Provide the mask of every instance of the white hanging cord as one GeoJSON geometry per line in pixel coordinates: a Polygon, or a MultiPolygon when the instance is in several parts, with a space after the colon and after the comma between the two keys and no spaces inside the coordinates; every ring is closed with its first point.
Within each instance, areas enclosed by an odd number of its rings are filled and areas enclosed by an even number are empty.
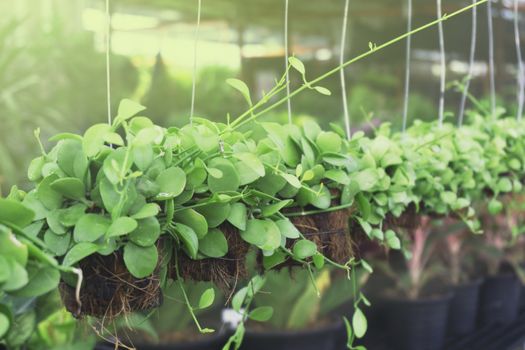
{"type": "MultiPolygon", "coordinates": [[[[445,47],[444,40],[443,23],[439,22],[438,26],[439,34],[439,40],[441,63],[440,89],[439,104],[439,124],[440,128],[443,124],[444,116],[444,104],[445,92],[446,70],[445,47]]],[[[437,0],[437,15],[439,20],[442,16],[442,0],[437,0]]]]}
{"type": "MultiPolygon", "coordinates": [[[[408,112],[409,95],[410,85],[410,75],[411,51],[411,36],[408,36],[406,43],[406,51],[405,74],[404,99],[402,130],[404,134],[407,126],[408,112]]],[[[412,0],[407,0],[407,32],[410,32],[412,29],[412,0]]]]}
{"type": "Polygon", "coordinates": [[[521,122],[523,112],[525,83],[524,76],[525,75],[522,57],[521,50],[520,34],[519,23],[519,11],[518,0],[514,0],[514,22],[515,40],[517,57],[518,71],[518,75],[517,79],[518,83],[518,98],[517,119],[521,122]]]}
{"type": "MultiPolygon", "coordinates": [[[[352,139],[351,138],[351,134],[350,117],[348,108],[347,95],[345,76],[344,69],[341,69],[340,72],[341,86],[343,105],[345,127],[348,140],[352,139]]],[[[343,23],[341,40],[340,65],[343,66],[345,59],[345,50],[346,38],[348,22],[349,0],[345,0],[345,5],[343,23]]]]}
{"type": "Polygon", "coordinates": [[[197,56],[199,36],[201,18],[201,14],[202,0],[198,0],[198,5],[197,22],[195,32],[194,50],[193,61],[193,66],[192,89],[191,103],[190,118],[190,124],[192,124],[193,120],[195,105],[196,86],[197,72],[197,56]]]}
{"type": "Polygon", "coordinates": [[[492,5],[492,0],[489,0],[487,4],[488,8],[487,12],[488,20],[488,25],[489,47],[489,66],[490,92],[491,112],[493,117],[495,116],[496,108],[496,103],[495,80],[494,54],[493,26],[492,5]]]}
{"type": "MultiPolygon", "coordinates": [[[[286,79],[286,87],[287,97],[291,96],[290,95],[290,80],[288,67],[289,53],[288,40],[288,36],[289,4],[289,0],[285,0],[285,7],[284,30],[284,39],[285,57],[286,79]]],[[[287,101],[287,106],[288,118],[289,124],[292,124],[292,116],[291,101],[289,97],[287,101]]]]}
{"type": "Polygon", "coordinates": [[[105,46],[106,52],[106,81],[107,103],[107,116],[108,124],[112,125],[111,104],[111,81],[110,62],[111,40],[111,21],[110,6],[109,1],[111,0],[106,0],[105,4],[106,20],[106,48],[105,46]]]}
{"type": "MultiPolygon", "coordinates": [[[[472,8],[472,18],[471,41],[469,63],[468,78],[465,83],[461,98],[459,114],[458,115],[458,125],[461,127],[463,123],[465,107],[471,80],[473,76],[474,64],[476,48],[477,32],[477,6],[472,8]]],[[[478,0],[473,0],[474,4],[478,0]]]]}

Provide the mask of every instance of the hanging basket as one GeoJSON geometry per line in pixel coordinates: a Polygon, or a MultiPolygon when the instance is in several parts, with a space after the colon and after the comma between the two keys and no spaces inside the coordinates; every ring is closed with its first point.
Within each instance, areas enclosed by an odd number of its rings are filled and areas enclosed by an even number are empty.
{"type": "Polygon", "coordinates": [[[403,213],[398,217],[396,217],[390,213],[387,214],[385,220],[385,226],[392,229],[400,228],[409,229],[413,229],[417,227],[419,222],[419,217],[416,208],[415,204],[410,203],[403,213]]]}
{"type": "MultiPolygon", "coordinates": [[[[83,273],[83,282],[80,292],[81,308],[77,303],[74,288],[64,282],[60,282],[60,293],[66,309],[76,317],[93,316],[98,318],[111,319],[137,311],[146,311],[160,306],[163,302],[161,288],[160,267],[162,263],[160,259],[153,274],[144,278],[137,278],[131,275],[124,263],[122,249],[107,256],[96,254],[90,256],[79,262],[79,267],[83,273]]],[[[157,244],[157,250],[162,243],[160,240],[157,244]]]]}
{"type": "MultiPolygon", "coordinates": [[[[345,264],[351,257],[355,256],[355,243],[349,230],[349,219],[352,211],[351,207],[343,209],[314,214],[298,215],[291,215],[289,219],[305,238],[315,243],[319,252],[327,258],[339,264],[345,264]]],[[[274,267],[274,269],[279,270],[287,267],[302,266],[302,264],[289,258],[288,260],[274,267]]],[[[287,248],[292,250],[296,240],[289,240],[287,243],[287,248]]],[[[332,202],[333,207],[337,206],[339,197],[336,197],[332,202]]],[[[263,261],[260,254],[258,259],[259,265],[263,261]]],[[[288,214],[295,214],[292,210],[288,214]]]]}
{"type": "MultiPolygon", "coordinates": [[[[193,260],[185,254],[181,253],[177,255],[177,260],[180,277],[184,280],[211,282],[225,291],[231,291],[234,287],[237,281],[247,277],[246,262],[246,257],[249,250],[249,246],[241,237],[237,228],[228,223],[223,223],[218,227],[224,234],[228,243],[228,252],[224,257],[218,258],[206,258],[198,260],[193,260]]],[[[170,274],[173,279],[177,279],[176,270],[172,268],[170,274]]]]}

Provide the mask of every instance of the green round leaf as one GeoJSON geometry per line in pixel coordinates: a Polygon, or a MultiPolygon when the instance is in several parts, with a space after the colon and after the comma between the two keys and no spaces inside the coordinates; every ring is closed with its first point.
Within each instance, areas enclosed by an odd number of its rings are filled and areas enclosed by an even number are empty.
{"type": "Polygon", "coordinates": [[[53,188],[52,184],[60,178],[55,174],[51,174],[51,175],[43,179],[38,186],[36,191],[38,199],[42,202],[47,209],[52,210],[60,208],[62,204],[62,195],[57,191],[53,188]]]}
{"type": "Polygon", "coordinates": [[[276,223],[281,233],[284,237],[292,239],[296,239],[300,237],[300,232],[292,222],[288,219],[281,219],[283,220],[278,220],[276,223]]]}
{"type": "Polygon", "coordinates": [[[178,212],[174,214],[175,221],[183,224],[192,228],[195,233],[199,239],[205,237],[208,232],[208,224],[205,217],[203,215],[192,209],[187,209],[178,212]]]}
{"type": "Polygon", "coordinates": [[[328,152],[337,153],[341,151],[342,145],[342,141],[340,136],[334,132],[320,132],[316,139],[316,143],[320,150],[324,153],[328,152]]]}
{"type": "Polygon", "coordinates": [[[0,312],[0,339],[2,339],[9,329],[11,324],[10,318],[5,314],[0,312]]]}
{"type": "Polygon", "coordinates": [[[197,259],[197,254],[199,247],[199,242],[197,236],[191,227],[181,224],[177,223],[175,226],[175,230],[178,236],[181,240],[185,247],[189,256],[193,259],[197,259]]]}
{"type": "Polygon", "coordinates": [[[361,338],[366,334],[367,328],[367,320],[363,312],[358,308],[356,308],[352,319],[352,324],[354,331],[354,333],[357,338],[361,338]]]}
{"type": "Polygon", "coordinates": [[[245,204],[238,202],[231,205],[231,209],[228,218],[227,217],[228,222],[237,228],[241,230],[245,230],[246,229],[247,217],[247,209],[245,204]]]}
{"type": "Polygon", "coordinates": [[[394,231],[390,230],[387,230],[385,234],[385,239],[386,241],[388,246],[392,249],[398,250],[401,249],[401,242],[399,238],[397,236],[394,231]]]}
{"type": "Polygon", "coordinates": [[[495,215],[501,212],[503,208],[503,206],[502,202],[501,202],[496,199],[492,199],[489,203],[488,208],[490,214],[495,215]]]}
{"type": "Polygon", "coordinates": [[[22,266],[26,266],[28,259],[28,247],[17,239],[15,235],[13,235],[11,231],[4,226],[0,225],[0,255],[8,259],[12,259],[22,266]]]}
{"type": "Polygon", "coordinates": [[[310,198],[310,203],[314,206],[321,209],[328,209],[331,205],[331,194],[329,190],[326,186],[322,186],[318,185],[313,187],[312,188],[312,189],[315,193],[312,194],[310,198]]]}
{"type": "Polygon", "coordinates": [[[121,147],[109,153],[111,154],[105,158],[103,165],[103,171],[107,179],[113,184],[117,184],[122,182],[124,178],[128,173],[131,168],[133,160],[132,157],[128,153],[128,148],[124,147],[121,147]]]}
{"type": "Polygon", "coordinates": [[[228,243],[224,235],[220,230],[216,229],[211,229],[204,237],[200,239],[198,244],[200,252],[205,255],[212,258],[218,258],[222,257],[226,255],[228,251],[228,243]]]}
{"type": "Polygon", "coordinates": [[[85,194],[85,188],[83,182],[77,178],[61,178],[51,183],[51,188],[58,193],[69,199],[80,200],[84,198],[85,194]]]}
{"type": "Polygon", "coordinates": [[[129,234],[129,239],[137,245],[145,247],[152,245],[156,242],[160,235],[160,225],[158,220],[154,217],[144,219],[140,220],[139,219],[137,228],[130,233],[129,234]]]}
{"type": "Polygon", "coordinates": [[[236,158],[243,162],[245,165],[251,169],[261,177],[265,176],[265,169],[263,164],[261,161],[255,154],[246,152],[241,152],[243,153],[235,153],[234,156],[236,158]]]}
{"type": "Polygon", "coordinates": [[[47,248],[57,256],[61,256],[67,253],[71,240],[71,234],[67,233],[62,235],[57,235],[51,230],[47,230],[44,236],[44,241],[46,244],[47,248]]]}
{"type": "Polygon", "coordinates": [[[15,260],[9,258],[10,271],[10,275],[8,280],[2,285],[2,289],[7,292],[15,291],[25,286],[29,281],[28,274],[24,266],[20,264],[15,260]]]}
{"type": "Polygon", "coordinates": [[[60,143],[57,155],[57,163],[60,169],[68,176],[75,176],[75,161],[77,157],[83,157],[82,144],[79,140],[68,139],[60,142],[60,143]]]}
{"type": "Polygon", "coordinates": [[[152,163],[154,159],[154,153],[153,149],[151,145],[142,145],[133,147],[133,159],[138,168],[143,171],[147,169],[152,163]]]}
{"type": "Polygon", "coordinates": [[[107,232],[107,237],[113,237],[125,235],[137,229],[138,225],[137,221],[135,219],[127,217],[120,217],[115,220],[110,226],[107,232]]]}
{"type": "Polygon", "coordinates": [[[10,266],[8,261],[5,257],[0,255],[0,284],[4,282],[9,278],[10,272],[10,266]]]}
{"type": "Polygon", "coordinates": [[[247,242],[254,245],[263,250],[270,251],[276,249],[280,246],[281,242],[281,235],[280,231],[278,227],[273,221],[267,220],[262,220],[252,219],[247,222],[247,227],[245,231],[241,231],[241,237],[247,242]]]}
{"type": "Polygon", "coordinates": [[[44,157],[40,155],[40,157],[33,159],[30,164],[28,168],[28,179],[33,182],[38,181],[42,176],[42,169],[46,162],[44,157]]]}
{"type": "Polygon", "coordinates": [[[120,103],[118,109],[117,118],[116,116],[116,121],[121,122],[126,120],[146,109],[147,108],[134,101],[129,99],[123,99],[120,103]]]}
{"type": "Polygon", "coordinates": [[[268,321],[273,316],[273,312],[274,312],[273,308],[269,306],[262,306],[264,307],[259,307],[255,309],[250,312],[248,317],[253,320],[255,321],[264,322],[268,321]]]}
{"type": "Polygon", "coordinates": [[[61,234],[65,234],[66,232],[66,228],[60,223],[60,219],[61,211],[57,209],[57,210],[52,211],[47,217],[46,221],[50,229],[55,233],[60,235],[61,234]]]}
{"type": "Polygon", "coordinates": [[[98,251],[98,245],[91,243],[78,243],[70,249],[64,258],[63,263],[64,266],[71,266],[98,251]]]}
{"type": "Polygon", "coordinates": [[[28,268],[29,278],[29,282],[21,289],[16,291],[15,295],[21,297],[37,297],[45,294],[57,288],[60,281],[60,272],[56,268],[48,266],[37,266],[28,268]]]}
{"type": "Polygon", "coordinates": [[[208,288],[210,289],[205,290],[201,296],[199,302],[199,309],[205,309],[211,306],[213,303],[215,299],[215,290],[212,288],[208,288]]]}
{"type": "Polygon", "coordinates": [[[228,203],[213,203],[200,207],[196,208],[197,211],[205,217],[209,228],[213,228],[217,227],[225,221],[229,216],[231,209],[231,205],[228,203]]]}
{"type": "Polygon", "coordinates": [[[137,212],[131,216],[133,218],[139,220],[137,219],[142,219],[152,217],[157,215],[160,211],[160,207],[158,204],[154,203],[147,203],[137,212]]]}
{"type": "Polygon", "coordinates": [[[294,257],[300,260],[301,260],[314,256],[317,252],[317,245],[313,242],[309,240],[304,239],[295,243],[293,247],[293,251],[294,257]]]}
{"type": "Polygon", "coordinates": [[[94,125],[87,130],[84,135],[82,144],[84,152],[87,157],[94,157],[102,150],[104,145],[105,135],[110,132],[111,128],[110,124],[98,124],[94,125]]]}
{"type": "Polygon", "coordinates": [[[124,261],[127,268],[132,275],[136,278],[144,278],[151,275],[154,272],[158,262],[158,252],[156,246],[142,247],[138,246],[130,242],[125,245],[124,250],[124,261]]]}
{"type": "Polygon", "coordinates": [[[75,226],[80,218],[84,215],[87,208],[86,204],[79,203],[64,209],[59,210],[60,214],[59,215],[59,221],[63,226],[67,227],[71,227],[75,226]]]}
{"type": "Polygon", "coordinates": [[[93,242],[105,235],[111,223],[109,219],[101,215],[95,214],[84,214],[78,221],[74,229],[74,240],[77,242],[93,242]]]}
{"type": "Polygon", "coordinates": [[[0,198],[0,224],[1,222],[13,224],[21,228],[23,228],[31,224],[35,217],[35,213],[30,209],[25,206],[19,202],[12,200],[0,198]]]}
{"type": "Polygon", "coordinates": [[[209,162],[209,167],[219,169],[222,173],[222,177],[214,177],[211,173],[208,177],[208,187],[212,193],[221,192],[235,191],[239,188],[240,184],[240,177],[232,163],[228,160],[223,158],[216,158],[209,162]]]}
{"type": "Polygon", "coordinates": [[[162,199],[170,199],[175,197],[181,194],[185,188],[186,182],[186,175],[182,169],[177,167],[172,167],[174,168],[169,168],[161,172],[157,178],[156,182],[160,189],[160,193],[159,197],[162,199]]]}

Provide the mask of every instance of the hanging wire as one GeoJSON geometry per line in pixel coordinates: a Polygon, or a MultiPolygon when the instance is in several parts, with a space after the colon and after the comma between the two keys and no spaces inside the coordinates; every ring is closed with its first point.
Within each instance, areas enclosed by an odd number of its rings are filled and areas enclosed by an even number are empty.
{"type": "MultiPolygon", "coordinates": [[[[477,32],[477,8],[476,6],[472,8],[472,19],[471,40],[469,61],[469,65],[468,76],[463,89],[462,94],[460,105],[460,108],[458,116],[458,125],[461,127],[463,123],[465,107],[471,80],[473,76],[474,64],[476,48],[477,32]]],[[[473,0],[473,4],[476,3],[477,0],[473,0]]]]}
{"type": "MultiPolygon", "coordinates": [[[[290,81],[288,65],[289,57],[288,29],[289,29],[288,21],[289,19],[289,0],[285,0],[285,7],[284,30],[284,41],[285,57],[286,79],[286,87],[287,97],[291,96],[290,95],[290,81]]],[[[287,106],[288,118],[289,124],[292,124],[292,114],[291,101],[289,97],[287,101],[287,106]]]]}
{"type": "MultiPolygon", "coordinates": [[[[350,117],[348,108],[345,75],[344,69],[341,69],[340,72],[341,86],[343,105],[345,127],[348,140],[352,139],[351,138],[351,132],[350,117]]],[[[345,49],[347,30],[348,22],[349,0],[345,0],[345,5],[341,40],[340,65],[342,66],[345,60],[345,49]]]]}
{"type": "MultiPolygon", "coordinates": [[[[406,43],[406,51],[405,74],[404,99],[402,130],[404,134],[407,126],[408,112],[409,95],[410,83],[410,75],[411,51],[411,36],[408,36],[406,43]]],[[[407,0],[407,32],[410,32],[412,29],[412,0],[407,0]]]]}
{"type": "Polygon", "coordinates": [[[190,124],[192,124],[193,120],[195,105],[196,86],[197,72],[197,56],[199,36],[201,18],[201,14],[202,0],[198,0],[197,24],[195,31],[194,51],[193,60],[193,66],[192,89],[191,103],[190,118],[190,124]]]}
{"type": "Polygon", "coordinates": [[[515,40],[517,57],[518,71],[518,75],[517,79],[518,83],[518,92],[517,96],[518,102],[517,115],[517,119],[521,122],[523,112],[525,83],[524,76],[525,75],[522,57],[521,50],[520,34],[519,23],[519,11],[518,0],[514,0],[514,22],[515,40]]]}
{"type": "MultiPolygon", "coordinates": [[[[443,27],[443,23],[439,22],[438,26],[439,36],[440,58],[441,62],[440,89],[439,104],[439,124],[440,128],[443,124],[444,116],[444,107],[445,91],[446,71],[445,48],[443,27]]],[[[439,20],[442,16],[442,0],[437,0],[437,15],[439,20]]]]}
{"type": "Polygon", "coordinates": [[[107,118],[108,124],[112,125],[111,104],[111,79],[110,62],[111,40],[111,21],[110,6],[109,1],[111,0],[106,0],[105,4],[106,20],[106,48],[105,46],[106,52],[106,82],[107,104],[107,118]]]}
{"type": "Polygon", "coordinates": [[[489,0],[487,4],[488,8],[487,10],[488,22],[488,27],[489,49],[489,66],[490,92],[491,112],[493,117],[495,116],[496,108],[496,103],[495,80],[494,54],[493,24],[492,7],[492,0],[489,0]]]}

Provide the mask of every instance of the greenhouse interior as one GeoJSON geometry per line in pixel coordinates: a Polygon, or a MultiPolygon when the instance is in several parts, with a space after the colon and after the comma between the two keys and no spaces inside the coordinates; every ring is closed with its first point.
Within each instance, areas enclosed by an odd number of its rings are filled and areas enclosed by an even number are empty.
{"type": "Polygon", "coordinates": [[[525,350],[525,66],[525,0],[15,0],[0,0],[0,201],[0,350],[172,349],[187,350],[525,350]]]}

